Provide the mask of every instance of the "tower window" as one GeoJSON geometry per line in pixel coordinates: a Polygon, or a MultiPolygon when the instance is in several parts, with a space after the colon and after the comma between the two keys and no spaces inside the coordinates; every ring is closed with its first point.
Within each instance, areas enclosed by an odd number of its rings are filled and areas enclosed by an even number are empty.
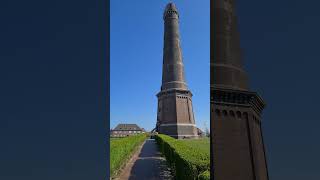
{"type": "Polygon", "coordinates": [[[215,112],[216,115],[219,116],[221,115],[220,110],[216,109],[215,112]]]}
{"type": "Polygon", "coordinates": [[[228,114],[226,110],[223,110],[223,114],[224,116],[228,116],[228,114]]]}
{"type": "Polygon", "coordinates": [[[243,113],[245,119],[249,118],[248,117],[248,113],[246,112],[243,113]]]}
{"type": "Polygon", "coordinates": [[[237,111],[236,115],[237,113],[237,118],[241,118],[241,113],[242,112],[238,111],[237,111]]]}
{"type": "Polygon", "coordinates": [[[230,112],[229,112],[232,117],[235,117],[235,114],[231,109],[230,112]]]}

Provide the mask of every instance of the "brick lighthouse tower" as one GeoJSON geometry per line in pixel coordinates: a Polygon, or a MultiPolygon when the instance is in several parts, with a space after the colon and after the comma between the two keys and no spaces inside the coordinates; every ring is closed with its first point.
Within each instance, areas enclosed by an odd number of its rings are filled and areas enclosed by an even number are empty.
{"type": "Polygon", "coordinates": [[[216,0],[212,2],[211,22],[213,33],[211,36],[211,46],[213,50],[210,60],[211,68],[211,80],[210,84],[211,98],[211,127],[212,151],[213,175],[215,180],[267,180],[268,176],[266,159],[263,138],[261,128],[262,119],[261,114],[265,104],[261,97],[256,93],[249,90],[247,80],[246,72],[244,71],[241,59],[241,53],[238,29],[237,28],[237,19],[235,13],[235,0],[216,0]]]}
{"type": "Polygon", "coordinates": [[[164,38],[162,82],[161,91],[157,94],[158,100],[157,122],[156,129],[159,133],[166,134],[175,138],[197,138],[197,127],[196,129],[192,103],[192,94],[188,88],[185,79],[184,68],[180,44],[179,21],[179,14],[176,7],[173,3],[168,3],[163,14],[164,24],[164,38]]]}

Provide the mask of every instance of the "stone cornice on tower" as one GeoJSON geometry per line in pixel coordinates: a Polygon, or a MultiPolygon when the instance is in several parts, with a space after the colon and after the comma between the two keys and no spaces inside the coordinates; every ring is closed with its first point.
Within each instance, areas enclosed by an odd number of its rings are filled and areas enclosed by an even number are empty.
{"type": "Polygon", "coordinates": [[[210,99],[211,103],[228,105],[231,106],[235,106],[252,107],[253,109],[259,117],[261,116],[262,112],[266,105],[262,98],[261,97],[258,93],[244,90],[230,89],[221,88],[217,88],[213,87],[211,90],[212,95],[210,99]]]}

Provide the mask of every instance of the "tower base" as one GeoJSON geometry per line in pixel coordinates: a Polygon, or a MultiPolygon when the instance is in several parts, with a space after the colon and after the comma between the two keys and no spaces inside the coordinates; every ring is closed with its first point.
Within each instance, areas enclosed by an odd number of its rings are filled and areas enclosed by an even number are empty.
{"type": "Polygon", "coordinates": [[[159,128],[159,133],[167,135],[177,139],[196,139],[199,137],[197,131],[197,129],[194,124],[161,124],[159,128]]]}
{"type": "Polygon", "coordinates": [[[215,165],[215,180],[225,179],[250,180],[268,180],[268,176],[266,159],[261,127],[261,112],[265,105],[265,103],[257,93],[253,92],[228,89],[212,88],[211,91],[212,95],[211,104],[211,132],[212,130],[211,138],[213,143],[211,147],[213,155],[214,154],[212,163],[215,165]]]}

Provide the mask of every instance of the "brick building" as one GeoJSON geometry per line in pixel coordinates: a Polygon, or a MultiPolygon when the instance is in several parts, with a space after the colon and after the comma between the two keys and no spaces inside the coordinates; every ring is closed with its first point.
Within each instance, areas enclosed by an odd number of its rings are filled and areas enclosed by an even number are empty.
{"type": "Polygon", "coordinates": [[[138,125],[134,124],[119,124],[113,129],[111,129],[110,134],[111,137],[124,137],[128,136],[133,135],[144,133],[145,133],[145,131],[144,129],[139,127],[138,125]]]}

